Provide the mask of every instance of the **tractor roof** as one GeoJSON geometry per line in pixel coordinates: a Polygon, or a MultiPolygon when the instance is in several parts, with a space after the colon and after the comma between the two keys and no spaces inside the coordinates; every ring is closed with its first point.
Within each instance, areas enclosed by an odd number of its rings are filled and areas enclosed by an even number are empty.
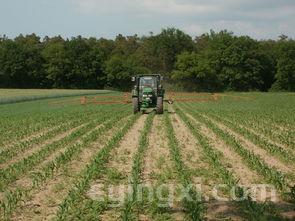
{"type": "Polygon", "coordinates": [[[143,75],[138,75],[136,76],[137,78],[142,77],[161,77],[161,75],[159,74],[141,74],[143,75]]]}

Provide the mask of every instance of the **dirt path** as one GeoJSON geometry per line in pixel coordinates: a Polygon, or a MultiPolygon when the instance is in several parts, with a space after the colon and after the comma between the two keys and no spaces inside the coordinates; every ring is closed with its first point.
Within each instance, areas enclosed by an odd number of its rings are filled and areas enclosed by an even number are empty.
{"type": "MultiPolygon", "coordinates": [[[[74,159],[69,163],[65,165],[55,174],[53,179],[49,180],[46,184],[41,187],[33,192],[30,200],[26,201],[20,208],[13,216],[12,220],[51,220],[55,215],[58,209],[59,204],[63,201],[64,197],[67,196],[69,190],[73,188],[74,180],[78,177],[79,172],[83,170],[93,157],[101,148],[114,133],[119,130],[119,125],[111,129],[101,136],[94,142],[89,145],[83,149],[79,156],[74,159]]],[[[126,118],[119,122],[121,126],[127,119],[126,118]]],[[[100,125],[96,126],[100,128],[100,125]]]]}
{"type": "Polygon", "coordinates": [[[137,149],[139,142],[140,135],[147,117],[147,115],[142,115],[138,120],[134,126],[126,135],[120,143],[119,147],[114,150],[113,156],[112,160],[108,163],[107,168],[110,169],[114,168],[127,179],[130,174],[132,169],[133,163],[133,157],[137,150],[137,149]]]}

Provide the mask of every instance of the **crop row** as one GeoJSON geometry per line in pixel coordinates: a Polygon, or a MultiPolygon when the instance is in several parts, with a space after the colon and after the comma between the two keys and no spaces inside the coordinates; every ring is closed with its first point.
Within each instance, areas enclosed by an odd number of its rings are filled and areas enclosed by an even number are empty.
{"type": "Polygon", "coordinates": [[[28,188],[19,188],[13,191],[7,191],[5,195],[5,199],[2,203],[2,209],[4,213],[4,217],[8,217],[17,206],[19,202],[24,201],[32,190],[33,190],[39,186],[54,175],[54,172],[64,165],[72,160],[76,156],[84,149],[86,148],[99,137],[105,133],[112,128],[115,123],[119,121],[127,115],[129,111],[127,113],[126,109],[125,111],[118,114],[113,117],[109,120],[110,115],[106,115],[102,116],[101,121],[105,123],[100,127],[90,132],[82,137],[80,142],[71,146],[66,149],[64,153],[59,154],[54,160],[48,163],[39,171],[31,174],[32,185],[28,188]]]}
{"type": "Polygon", "coordinates": [[[139,117],[139,115],[135,115],[128,119],[127,123],[117,132],[112,136],[104,146],[94,157],[84,170],[80,173],[79,178],[75,181],[75,185],[64,200],[60,205],[57,215],[57,220],[72,220],[74,216],[76,220],[85,218],[80,212],[77,208],[79,208],[80,204],[84,197],[84,194],[90,186],[90,182],[96,178],[100,175],[105,171],[104,164],[109,160],[112,149],[116,148],[120,141],[123,137],[128,131],[139,117]]]}
{"type": "Polygon", "coordinates": [[[190,199],[187,197],[184,198],[182,204],[191,220],[200,221],[204,219],[205,207],[202,201],[201,193],[198,192],[192,185],[192,180],[189,172],[187,167],[183,162],[180,151],[178,142],[172,125],[171,120],[167,112],[165,112],[164,116],[166,131],[167,131],[168,143],[172,159],[175,165],[176,170],[178,174],[178,177],[183,187],[189,190],[188,192],[190,199]]]}
{"type": "Polygon", "coordinates": [[[203,151],[203,156],[209,163],[212,167],[213,170],[216,170],[223,182],[226,186],[228,191],[235,190],[235,195],[239,198],[243,197],[242,200],[237,201],[238,206],[239,206],[241,211],[247,219],[252,220],[266,220],[269,218],[271,211],[264,205],[258,203],[252,200],[250,195],[244,188],[239,185],[238,180],[234,177],[233,173],[228,170],[223,164],[221,160],[223,159],[223,154],[219,152],[210,145],[209,140],[199,131],[201,131],[200,127],[196,124],[191,122],[193,120],[186,116],[186,115],[180,108],[175,108],[176,112],[180,117],[189,129],[193,135],[199,143],[203,151]]]}
{"type": "MultiPolygon", "coordinates": [[[[49,130],[54,127],[58,126],[62,123],[70,121],[74,119],[83,119],[88,116],[95,114],[99,111],[104,112],[104,108],[95,108],[91,107],[87,109],[83,110],[80,106],[76,107],[72,107],[72,109],[66,108],[57,109],[53,111],[49,111],[45,113],[41,112],[28,113],[13,115],[1,113],[3,116],[0,122],[1,125],[0,130],[0,142],[1,150],[3,150],[3,146],[6,145],[11,146],[12,141],[24,139],[27,137],[31,137],[35,134],[43,131],[49,130]]],[[[13,143],[17,144],[18,142],[13,143]]]]}
{"type": "Polygon", "coordinates": [[[128,106],[126,105],[114,105],[96,106],[96,105],[84,107],[85,106],[75,106],[71,105],[60,108],[46,107],[42,108],[32,104],[32,110],[28,109],[24,104],[20,104],[19,108],[14,105],[8,105],[7,110],[2,106],[0,106],[1,111],[0,132],[0,149],[3,149],[3,146],[6,145],[10,146],[13,141],[24,139],[42,131],[48,130],[61,124],[62,123],[70,121],[74,119],[83,119],[88,116],[95,114],[99,112],[104,113],[108,109],[113,108],[118,108],[122,106],[128,106]],[[20,112],[23,108],[24,112],[20,112]]]}
{"type": "Polygon", "coordinates": [[[143,167],[143,163],[144,155],[148,146],[149,142],[148,141],[148,135],[151,130],[152,125],[154,117],[154,112],[147,117],[147,118],[145,122],[144,127],[141,133],[139,141],[137,153],[135,155],[133,161],[133,165],[131,173],[130,185],[132,185],[132,189],[131,193],[127,193],[125,199],[125,201],[122,212],[121,217],[124,221],[134,220],[134,215],[133,211],[136,209],[139,210],[139,207],[137,203],[138,184],[140,183],[140,178],[143,167]]]}
{"type": "Polygon", "coordinates": [[[230,147],[241,156],[245,163],[251,168],[255,170],[264,177],[266,181],[270,182],[272,184],[281,191],[285,191],[289,190],[288,186],[285,179],[285,176],[274,168],[269,167],[267,163],[262,160],[259,156],[250,151],[246,149],[240,144],[239,140],[232,135],[225,131],[224,131],[217,126],[210,120],[204,117],[200,114],[191,108],[187,106],[186,111],[192,115],[198,121],[203,123],[207,126],[216,134],[230,147]]]}
{"type": "Polygon", "coordinates": [[[288,163],[293,164],[295,163],[295,156],[289,150],[275,144],[271,143],[265,138],[262,137],[256,133],[254,133],[241,126],[237,123],[233,122],[222,117],[211,114],[207,114],[216,120],[224,124],[233,130],[236,131],[242,135],[247,138],[259,147],[266,150],[267,151],[271,154],[277,156],[282,160],[288,163]]]}
{"type": "Polygon", "coordinates": [[[253,140],[253,142],[255,142],[261,140],[262,144],[266,146],[271,146],[267,148],[271,150],[274,148],[281,149],[280,151],[284,158],[284,154],[283,151],[287,148],[283,148],[280,146],[283,144],[288,148],[292,149],[292,145],[294,145],[294,141],[291,139],[291,135],[292,131],[287,131],[289,132],[284,134],[278,133],[276,132],[274,128],[270,127],[267,125],[262,123],[256,118],[254,122],[246,120],[243,116],[239,115],[238,114],[233,117],[232,116],[225,113],[219,112],[215,114],[210,113],[211,115],[220,121],[222,120],[224,121],[229,125],[238,131],[246,134],[248,138],[253,140]],[[267,140],[273,140],[281,144],[281,145],[277,145],[270,142],[267,140]],[[247,127],[243,126],[246,125],[247,127]]]}
{"type": "MultiPolygon", "coordinates": [[[[23,175],[25,173],[34,166],[38,164],[48,156],[55,151],[72,143],[78,139],[78,138],[92,129],[96,125],[103,122],[105,118],[102,115],[97,118],[89,123],[83,125],[65,137],[61,139],[47,145],[38,151],[23,159],[9,166],[3,170],[0,170],[0,190],[3,191],[8,184],[16,180],[19,175],[23,175]]],[[[107,113],[108,117],[112,115],[111,111],[110,113],[107,113]]]]}
{"type": "MultiPolygon", "coordinates": [[[[255,130],[256,133],[261,133],[267,137],[269,137],[273,140],[288,146],[294,146],[295,144],[294,140],[295,138],[295,134],[294,130],[284,130],[282,131],[280,127],[277,125],[271,125],[266,122],[261,121],[261,119],[257,116],[253,116],[251,120],[247,119],[244,115],[234,113],[234,117],[241,125],[245,125],[250,128],[254,130],[255,130]]],[[[232,114],[230,115],[226,113],[222,113],[222,116],[224,118],[228,119],[232,119],[232,114]]],[[[218,113],[218,115],[221,114],[221,113],[218,113]]]]}
{"type": "Polygon", "coordinates": [[[49,140],[53,138],[57,135],[61,133],[65,132],[70,129],[76,127],[86,121],[88,121],[96,117],[98,113],[94,113],[92,114],[87,116],[83,118],[74,118],[66,123],[62,123],[58,126],[46,132],[42,135],[34,138],[30,140],[26,140],[22,142],[20,142],[0,152],[0,164],[2,164],[6,162],[12,158],[16,155],[21,153],[29,149],[35,145],[42,145],[42,142],[49,140]]]}
{"type": "Polygon", "coordinates": [[[24,95],[22,94],[18,96],[1,96],[0,101],[0,105],[27,101],[31,101],[47,99],[60,98],[69,97],[82,96],[89,95],[108,94],[111,92],[106,90],[102,91],[91,90],[77,91],[73,91],[59,90],[61,91],[55,90],[57,91],[46,91],[46,93],[43,92],[45,91],[32,91],[32,94],[28,93],[24,95]]]}

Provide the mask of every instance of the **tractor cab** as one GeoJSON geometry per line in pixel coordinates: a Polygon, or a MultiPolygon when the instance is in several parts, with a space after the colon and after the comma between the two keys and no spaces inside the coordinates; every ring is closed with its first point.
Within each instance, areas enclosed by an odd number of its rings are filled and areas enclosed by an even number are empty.
{"type": "Polygon", "coordinates": [[[157,77],[150,76],[147,76],[139,78],[139,86],[141,89],[146,88],[158,89],[157,88],[157,79],[158,81],[157,77]]]}
{"type": "Polygon", "coordinates": [[[132,81],[135,82],[134,87],[132,91],[133,109],[133,112],[136,113],[140,111],[144,112],[149,108],[156,108],[157,113],[161,114],[162,112],[163,114],[163,107],[164,91],[160,83],[161,83],[162,77],[161,75],[139,75],[137,76],[132,78],[132,81]]]}

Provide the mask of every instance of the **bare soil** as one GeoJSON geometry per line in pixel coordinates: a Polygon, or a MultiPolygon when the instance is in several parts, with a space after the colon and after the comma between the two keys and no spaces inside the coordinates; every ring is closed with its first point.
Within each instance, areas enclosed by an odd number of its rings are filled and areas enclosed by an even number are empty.
{"type": "Polygon", "coordinates": [[[208,212],[206,218],[210,221],[228,220],[235,221],[240,221],[245,220],[240,216],[239,212],[234,204],[235,203],[230,202],[214,201],[210,201],[210,202],[206,204],[208,212]]]}

